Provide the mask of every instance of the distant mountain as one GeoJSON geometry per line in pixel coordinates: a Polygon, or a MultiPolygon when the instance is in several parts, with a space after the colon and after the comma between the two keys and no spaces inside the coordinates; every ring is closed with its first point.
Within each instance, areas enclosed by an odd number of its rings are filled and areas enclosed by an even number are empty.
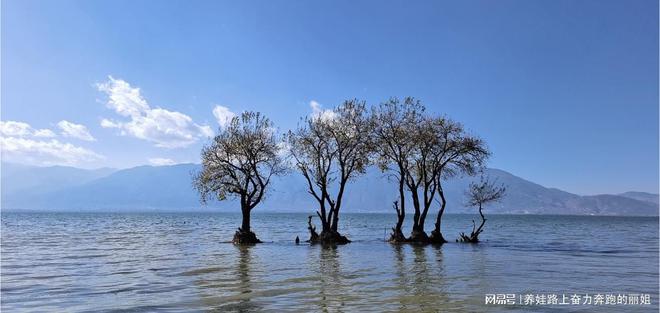
{"type": "MultiPolygon", "coordinates": [[[[19,209],[91,210],[126,210],[137,209],[141,210],[178,208],[188,210],[199,206],[198,197],[192,189],[191,178],[192,171],[197,170],[200,166],[192,164],[181,164],[177,165],[157,167],[149,166],[141,166],[114,172],[108,175],[82,183],[57,187],[42,188],[38,186],[34,188],[19,190],[21,191],[7,194],[3,188],[2,208],[19,209]]],[[[28,167],[22,175],[27,176],[34,175],[35,180],[43,172],[42,168],[32,168],[37,169],[33,174],[28,167]]],[[[10,178],[5,180],[3,171],[3,187],[7,183],[11,184],[10,178]]],[[[70,173],[78,173],[71,169],[70,173]]]]}
{"type": "MultiPolygon", "coordinates": [[[[105,211],[154,210],[189,211],[212,210],[234,210],[238,208],[237,201],[211,202],[206,206],[201,206],[198,197],[191,184],[192,173],[199,170],[201,166],[194,164],[182,164],[170,166],[143,166],[117,171],[107,169],[91,171],[64,167],[41,168],[25,166],[5,168],[3,163],[2,172],[2,209],[60,210],[101,210],[105,211]],[[13,187],[16,180],[21,188],[13,187]]],[[[507,196],[500,202],[487,206],[488,213],[553,214],[602,215],[658,215],[657,195],[638,193],[628,193],[617,195],[582,196],[556,189],[543,187],[499,169],[488,169],[485,174],[507,186],[507,196]],[[656,199],[655,203],[644,199],[656,199]]],[[[367,173],[348,186],[344,201],[344,212],[392,212],[392,203],[397,197],[395,184],[385,175],[371,168],[367,173]]],[[[270,193],[257,210],[264,211],[297,212],[314,212],[316,208],[315,200],[308,194],[303,177],[296,172],[288,176],[274,179],[270,193]]],[[[464,191],[472,178],[461,178],[446,182],[444,187],[448,200],[447,213],[474,213],[474,208],[464,207],[464,191]]],[[[411,203],[409,198],[407,203],[410,213],[411,203]]],[[[433,209],[434,214],[438,208],[436,203],[433,209]]]]}
{"type": "Polygon", "coordinates": [[[618,195],[628,198],[643,201],[659,204],[660,202],[660,196],[657,194],[648,193],[644,192],[639,192],[629,191],[631,192],[626,192],[618,195]]]}
{"type": "Polygon", "coordinates": [[[0,166],[1,179],[2,185],[2,195],[12,194],[33,189],[44,191],[54,190],[84,184],[91,181],[111,174],[117,170],[109,168],[104,168],[93,170],[88,170],[71,167],[62,166],[38,167],[3,162],[0,166]]]}

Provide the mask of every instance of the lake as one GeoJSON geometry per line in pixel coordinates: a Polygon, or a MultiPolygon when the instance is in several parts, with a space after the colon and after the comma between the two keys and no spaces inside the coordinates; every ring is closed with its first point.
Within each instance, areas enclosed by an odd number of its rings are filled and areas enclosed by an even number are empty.
{"type": "MultiPolygon", "coordinates": [[[[237,247],[228,242],[241,221],[238,213],[2,213],[1,270],[2,312],[40,311],[61,312],[121,311],[142,312],[263,312],[298,311],[356,312],[375,311],[398,312],[529,312],[658,312],[658,217],[614,217],[503,215],[489,216],[479,245],[453,243],[459,232],[471,230],[471,215],[448,215],[444,221],[444,236],[453,242],[440,246],[393,245],[383,241],[395,221],[395,214],[342,214],[339,230],[355,242],[335,248],[294,244],[295,236],[307,240],[307,214],[271,214],[254,212],[253,229],[264,243],[251,247],[237,247]],[[579,302],[598,295],[633,298],[650,294],[650,304],[548,304],[550,299],[577,296],[579,302]],[[513,297],[515,304],[485,304],[487,297],[503,297],[509,300],[513,297]],[[524,304],[531,299],[538,302],[524,304]]],[[[431,229],[434,216],[429,216],[427,231],[431,229]]]]}

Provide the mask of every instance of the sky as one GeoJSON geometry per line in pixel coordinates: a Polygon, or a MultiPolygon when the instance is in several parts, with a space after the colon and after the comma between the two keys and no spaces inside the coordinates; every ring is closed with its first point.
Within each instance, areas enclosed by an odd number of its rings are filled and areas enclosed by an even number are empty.
{"type": "Polygon", "coordinates": [[[247,110],[264,112],[282,132],[296,127],[301,117],[336,106],[346,99],[358,98],[374,105],[393,97],[415,96],[434,114],[444,114],[463,123],[470,132],[485,139],[493,154],[487,166],[501,169],[543,185],[581,194],[620,193],[628,190],[658,192],[658,2],[651,0],[390,1],[97,1],[6,0],[1,3],[1,87],[0,126],[2,161],[38,165],[66,165],[84,168],[110,167],[125,168],[146,164],[159,165],[199,161],[200,148],[234,115],[247,110]]]}

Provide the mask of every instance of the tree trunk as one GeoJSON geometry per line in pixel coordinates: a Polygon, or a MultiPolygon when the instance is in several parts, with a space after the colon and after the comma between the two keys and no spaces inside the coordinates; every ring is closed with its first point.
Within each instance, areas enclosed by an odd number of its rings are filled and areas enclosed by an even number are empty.
{"type": "Polygon", "coordinates": [[[411,193],[413,200],[414,211],[413,222],[413,231],[419,230],[419,218],[421,213],[420,210],[420,205],[418,197],[417,199],[418,194],[416,190],[412,189],[411,188],[411,193]]]}
{"type": "Polygon", "coordinates": [[[241,201],[242,221],[241,227],[236,232],[232,241],[233,243],[238,244],[251,244],[262,243],[251,230],[250,223],[250,216],[251,210],[249,204],[245,201],[241,201]]]}
{"type": "Polygon", "coordinates": [[[483,231],[483,227],[485,224],[486,219],[485,218],[482,211],[482,207],[480,203],[479,208],[479,212],[481,219],[481,223],[479,227],[477,229],[475,233],[476,237],[477,236],[483,231]]]}
{"type": "Polygon", "coordinates": [[[394,201],[393,204],[393,208],[396,210],[397,214],[397,222],[396,227],[391,229],[393,231],[389,240],[390,242],[395,243],[405,242],[406,240],[405,236],[403,234],[402,229],[402,225],[405,217],[405,213],[402,214],[403,210],[403,207],[399,208],[398,203],[398,201],[394,201]]]}
{"type": "MultiPolygon", "coordinates": [[[[311,223],[311,216],[308,222],[308,228],[310,231],[310,237],[309,242],[313,244],[318,243],[326,245],[337,245],[350,243],[351,241],[341,234],[335,230],[333,230],[333,227],[336,227],[336,222],[326,221],[324,223],[324,229],[322,229],[321,233],[317,235],[315,229],[311,223]],[[329,227],[325,228],[325,225],[329,225],[329,227]]],[[[338,214],[335,211],[334,213],[332,208],[330,214],[338,214]]],[[[319,218],[321,215],[319,212],[319,218]]],[[[335,219],[332,220],[335,221],[335,219]]]]}
{"type": "Polygon", "coordinates": [[[398,214],[399,214],[397,223],[396,228],[397,232],[401,232],[403,223],[405,218],[405,197],[404,186],[404,182],[403,178],[401,178],[399,184],[399,194],[400,198],[399,199],[400,203],[399,210],[397,210],[398,214]]]}
{"type": "Polygon", "coordinates": [[[479,213],[481,218],[481,222],[479,226],[480,227],[475,227],[474,220],[473,221],[473,229],[470,235],[468,236],[463,233],[460,234],[461,240],[463,242],[472,243],[476,243],[480,242],[478,237],[483,231],[483,227],[485,224],[486,219],[485,218],[482,211],[482,206],[483,205],[479,204],[479,213]]]}
{"type": "MultiPolygon", "coordinates": [[[[326,231],[330,229],[329,221],[329,217],[327,214],[325,206],[325,198],[327,194],[325,190],[326,189],[323,189],[321,199],[321,201],[319,201],[320,207],[320,213],[316,212],[321,220],[322,225],[322,231],[326,231]]],[[[331,216],[332,212],[332,208],[329,213],[331,216]]]]}
{"type": "Polygon", "coordinates": [[[241,210],[242,212],[242,225],[241,227],[242,231],[246,232],[250,232],[251,231],[250,222],[250,212],[249,208],[244,207],[243,206],[241,210]]]}
{"type": "Polygon", "coordinates": [[[316,233],[316,228],[312,222],[312,220],[313,216],[311,215],[309,216],[308,217],[308,229],[310,232],[310,239],[307,241],[313,243],[318,241],[319,236],[317,232],[316,233]]]}
{"type": "Polygon", "coordinates": [[[444,238],[441,232],[441,222],[443,214],[445,210],[446,205],[446,201],[443,190],[440,188],[438,193],[441,199],[441,207],[436,218],[435,227],[431,234],[430,239],[432,243],[441,244],[448,242],[444,238]]]}
{"type": "Polygon", "coordinates": [[[393,206],[397,214],[397,222],[395,226],[392,230],[393,231],[390,238],[389,242],[405,242],[406,240],[405,236],[403,235],[402,228],[405,218],[405,195],[404,191],[405,183],[403,176],[403,170],[400,166],[399,191],[399,202],[394,201],[393,206]]]}
{"type": "Polygon", "coordinates": [[[332,223],[331,227],[332,231],[337,232],[338,228],[339,212],[338,213],[339,209],[338,207],[336,208],[335,208],[333,216],[332,223]]]}
{"type": "Polygon", "coordinates": [[[420,202],[418,198],[418,194],[416,190],[411,190],[415,212],[414,215],[414,221],[412,231],[410,236],[407,241],[414,243],[421,243],[425,244],[429,242],[428,236],[424,230],[424,226],[421,222],[421,217],[420,202]]]}

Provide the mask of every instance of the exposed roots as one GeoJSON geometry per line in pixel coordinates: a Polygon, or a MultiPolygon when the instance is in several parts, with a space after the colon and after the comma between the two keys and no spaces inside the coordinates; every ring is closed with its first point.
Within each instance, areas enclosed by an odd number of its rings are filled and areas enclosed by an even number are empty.
{"type": "Polygon", "coordinates": [[[346,244],[352,242],[348,238],[335,231],[330,230],[328,231],[322,231],[315,241],[310,240],[309,242],[313,244],[334,245],[341,245],[346,244]]]}
{"type": "Polygon", "coordinates": [[[469,243],[479,243],[478,234],[471,233],[469,236],[464,233],[461,233],[460,236],[460,242],[469,243]]]}
{"type": "Polygon", "coordinates": [[[405,218],[405,213],[402,208],[399,207],[398,201],[393,201],[393,208],[397,214],[397,222],[396,227],[392,228],[392,232],[390,237],[389,242],[394,243],[402,243],[408,241],[403,234],[401,227],[405,218]]]}
{"type": "Polygon", "coordinates": [[[309,215],[311,216],[308,216],[308,229],[310,232],[310,238],[307,242],[313,243],[318,241],[319,240],[319,236],[317,232],[316,233],[316,228],[314,224],[312,222],[313,215],[309,215]]]}
{"type": "Polygon", "coordinates": [[[423,231],[417,230],[413,230],[410,237],[407,240],[407,242],[417,244],[429,244],[430,240],[427,234],[423,231]]]}
{"type": "Polygon", "coordinates": [[[478,237],[483,231],[483,226],[486,220],[482,218],[482,223],[477,229],[474,220],[472,221],[473,223],[473,228],[469,236],[464,233],[460,233],[460,242],[469,243],[476,243],[480,242],[478,237]]]}
{"type": "Polygon", "coordinates": [[[239,227],[235,234],[232,241],[235,244],[244,244],[248,245],[260,243],[262,242],[256,237],[255,233],[254,233],[250,231],[244,231],[240,228],[239,227]]]}
{"type": "Polygon", "coordinates": [[[434,230],[433,230],[430,235],[429,240],[431,244],[443,244],[447,242],[440,231],[434,230]]]}
{"type": "Polygon", "coordinates": [[[407,240],[400,229],[392,228],[392,232],[390,237],[389,242],[394,243],[403,243],[407,241],[407,240]]]}

